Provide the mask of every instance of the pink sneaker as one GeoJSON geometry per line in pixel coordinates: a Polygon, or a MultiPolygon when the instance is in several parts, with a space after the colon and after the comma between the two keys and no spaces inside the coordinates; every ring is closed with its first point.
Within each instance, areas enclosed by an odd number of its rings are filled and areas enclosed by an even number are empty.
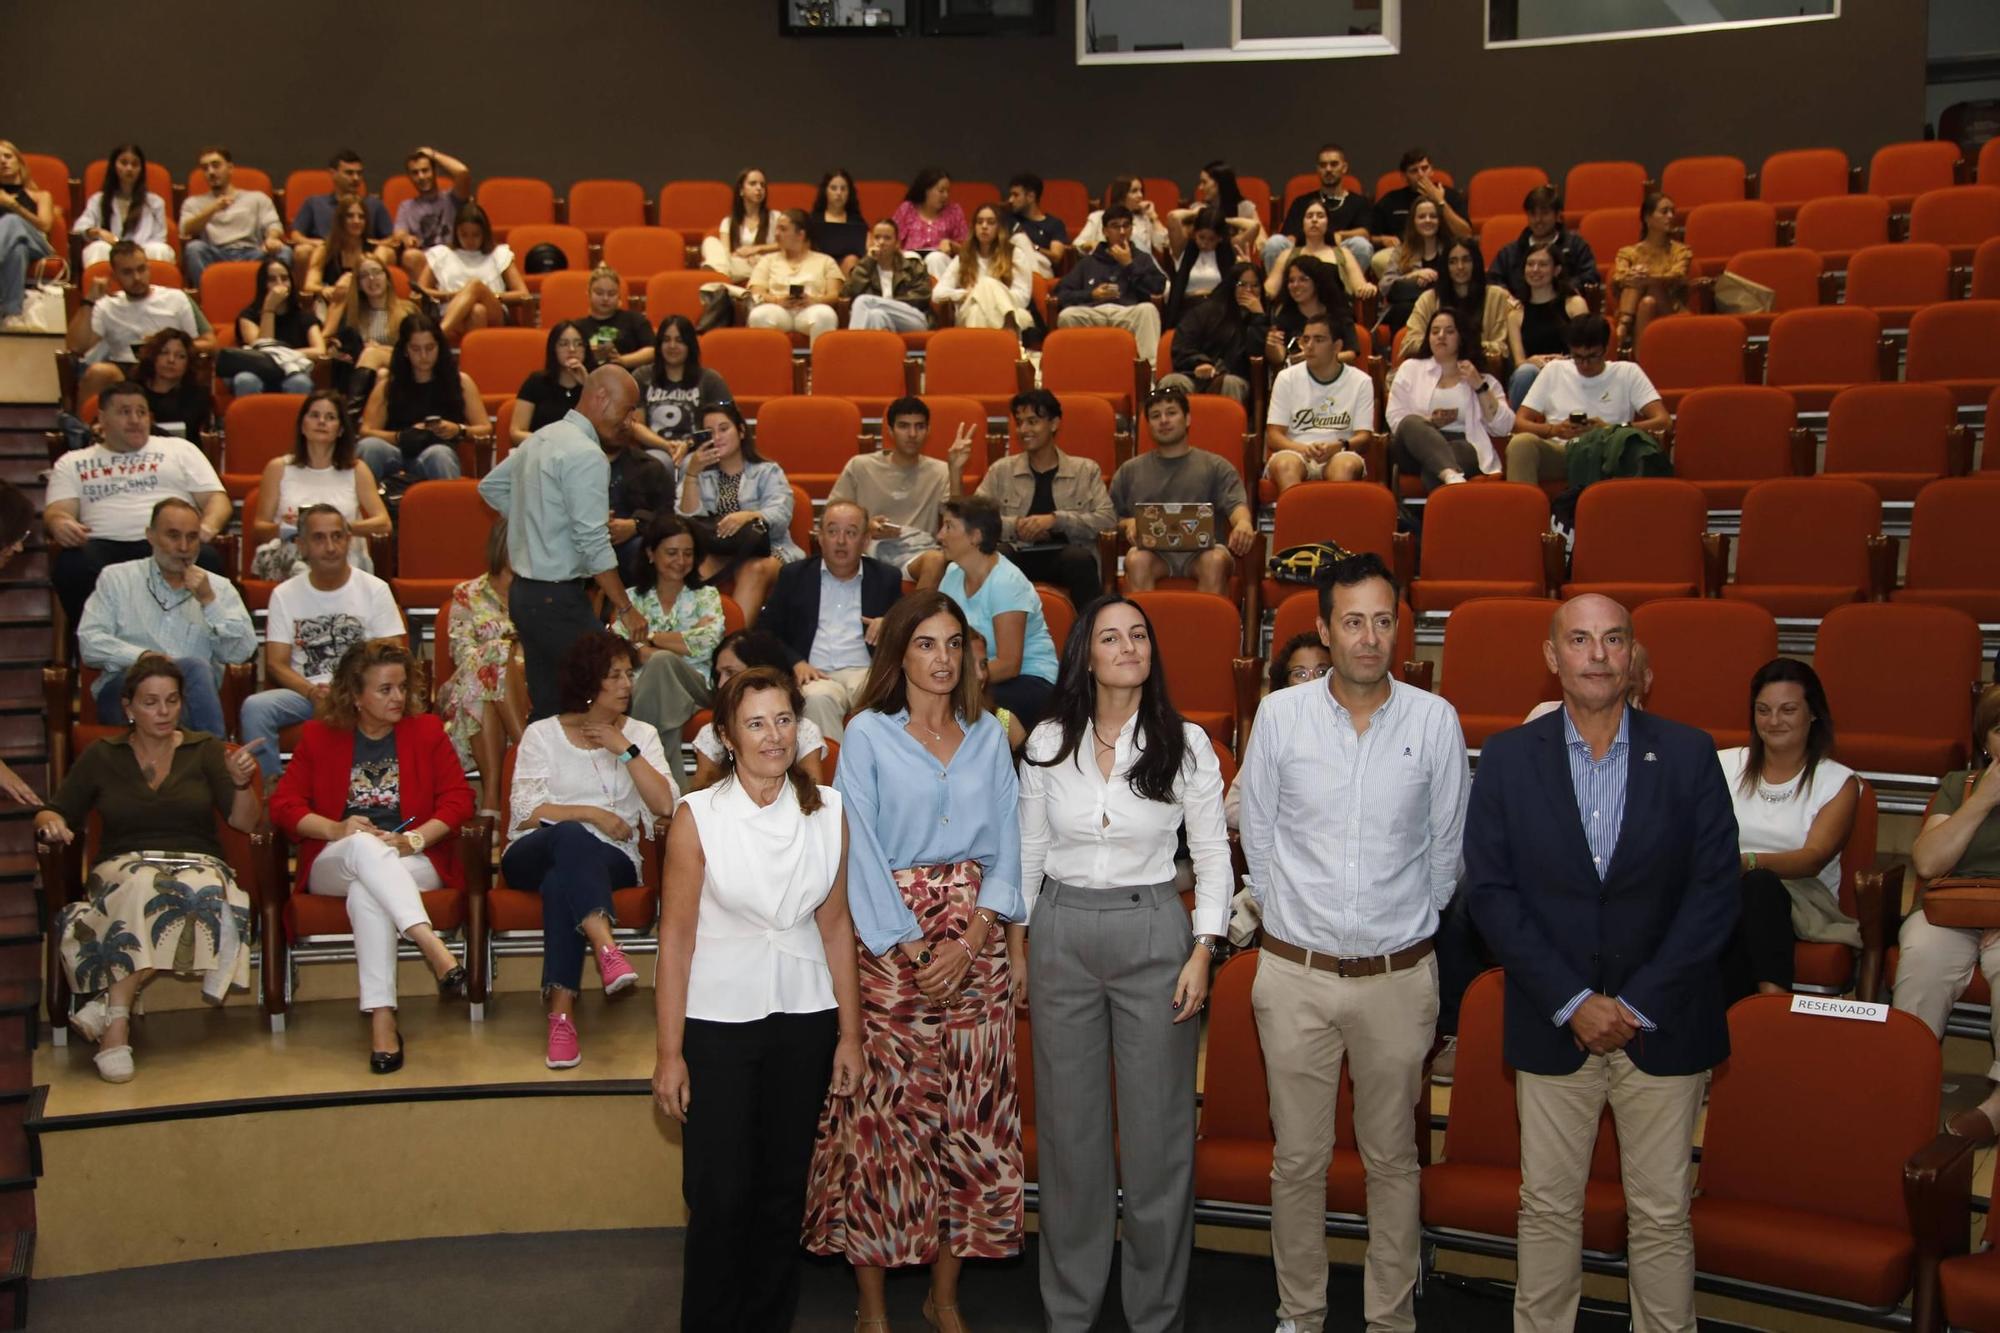
{"type": "Polygon", "coordinates": [[[621,950],[614,946],[601,949],[597,955],[604,995],[611,996],[632,988],[638,980],[637,974],[621,950]]]}
{"type": "Polygon", "coordinates": [[[550,1014],[548,1046],[545,1062],[550,1069],[565,1069],[577,1066],[581,1060],[580,1048],[574,1027],[568,1016],[560,1014],[550,1014]]]}

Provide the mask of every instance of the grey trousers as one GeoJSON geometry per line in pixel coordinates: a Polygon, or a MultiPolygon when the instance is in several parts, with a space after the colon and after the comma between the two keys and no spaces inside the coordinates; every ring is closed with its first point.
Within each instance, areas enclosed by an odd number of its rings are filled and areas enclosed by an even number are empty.
{"type": "Polygon", "coordinates": [[[1475,446],[1462,435],[1446,435],[1429,421],[1413,414],[1402,419],[1392,434],[1392,459],[1398,467],[1421,473],[1424,490],[1427,494],[1439,486],[1441,473],[1454,468],[1469,479],[1481,474],[1475,446]]]}
{"type": "Polygon", "coordinates": [[[630,715],[657,728],[677,785],[685,790],[687,777],[682,764],[681,732],[684,725],[711,700],[711,686],[688,658],[665,650],[654,653],[639,673],[633,687],[629,709],[630,715]]]}
{"type": "Polygon", "coordinates": [[[1193,947],[1190,920],[1173,883],[1108,890],[1081,889],[1047,879],[1032,915],[1028,990],[1033,1021],[1039,1164],[1040,1288],[1049,1333],[1087,1333],[1099,1316],[1118,1228],[1118,1188],[1123,1179],[1124,1213],[1121,1295],[1128,1327],[1136,1333],[1177,1333],[1182,1329],[1193,1232],[1193,1162],[1196,1121],[1195,1082],[1199,1020],[1175,1025],[1172,992],[1193,947]],[[1117,1090],[1118,1148],[1114,1164],[1114,1070],[1117,1090]]]}

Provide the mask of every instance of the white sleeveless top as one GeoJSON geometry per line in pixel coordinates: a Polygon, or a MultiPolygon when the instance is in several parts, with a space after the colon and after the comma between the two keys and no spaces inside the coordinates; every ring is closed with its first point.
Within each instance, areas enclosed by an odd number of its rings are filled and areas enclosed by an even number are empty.
{"type": "MultiPolygon", "coordinates": [[[[312,505],[327,504],[339,510],[351,526],[359,520],[360,514],[354,470],[331,467],[310,469],[288,461],[281,476],[275,513],[281,526],[297,527],[297,515],[312,505]]],[[[350,543],[350,564],[373,572],[368,540],[357,536],[350,543]]]]}
{"type": "MultiPolygon", "coordinates": [[[[1785,784],[1771,784],[1760,778],[1754,791],[1746,794],[1740,784],[1748,759],[1748,747],[1734,747],[1718,751],[1718,759],[1729,788],[1739,828],[1740,852],[1780,853],[1802,848],[1817,816],[1855,778],[1854,770],[1831,759],[1823,759],[1815,766],[1810,784],[1801,792],[1800,781],[1804,771],[1785,784]]],[[[1841,858],[1838,854],[1826,864],[1815,878],[1837,899],[1841,878],[1841,858]]]]}
{"type": "Polygon", "coordinates": [[[814,913],[828,897],[841,864],[843,817],[839,793],[821,786],[822,807],[812,815],[803,814],[789,782],[770,806],[759,807],[733,779],[689,794],[682,799],[696,821],[706,862],[687,997],[687,1018],[721,1022],[751,1022],[776,1013],[816,1013],[835,1007],[831,976],[814,913]]]}

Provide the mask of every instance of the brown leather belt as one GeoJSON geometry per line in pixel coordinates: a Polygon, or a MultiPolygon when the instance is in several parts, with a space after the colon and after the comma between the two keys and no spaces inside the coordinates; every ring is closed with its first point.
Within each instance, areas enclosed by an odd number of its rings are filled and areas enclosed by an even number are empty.
{"type": "Polygon", "coordinates": [[[1306,966],[1311,969],[1332,972],[1344,978],[1360,978],[1407,969],[1434,953],[1434,942],[1427,939],[1394,954],[1356,957],[1344,957],[1307,950],[1266,933],[1262,937],[1261,948],[1277,956],[1306,966]]]}

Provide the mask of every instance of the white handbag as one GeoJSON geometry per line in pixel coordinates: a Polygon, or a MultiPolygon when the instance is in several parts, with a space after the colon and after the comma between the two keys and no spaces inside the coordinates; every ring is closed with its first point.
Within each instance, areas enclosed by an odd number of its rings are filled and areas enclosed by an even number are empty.
{"type": "Polygon", "coordinates": [[[67,307],[65,297],[68,274],[68,266],[66,260],[59,275],[53,280],[26,286],[21,314],[27,323],[27,331],[62,335],[67,330],[67,307]]]}

